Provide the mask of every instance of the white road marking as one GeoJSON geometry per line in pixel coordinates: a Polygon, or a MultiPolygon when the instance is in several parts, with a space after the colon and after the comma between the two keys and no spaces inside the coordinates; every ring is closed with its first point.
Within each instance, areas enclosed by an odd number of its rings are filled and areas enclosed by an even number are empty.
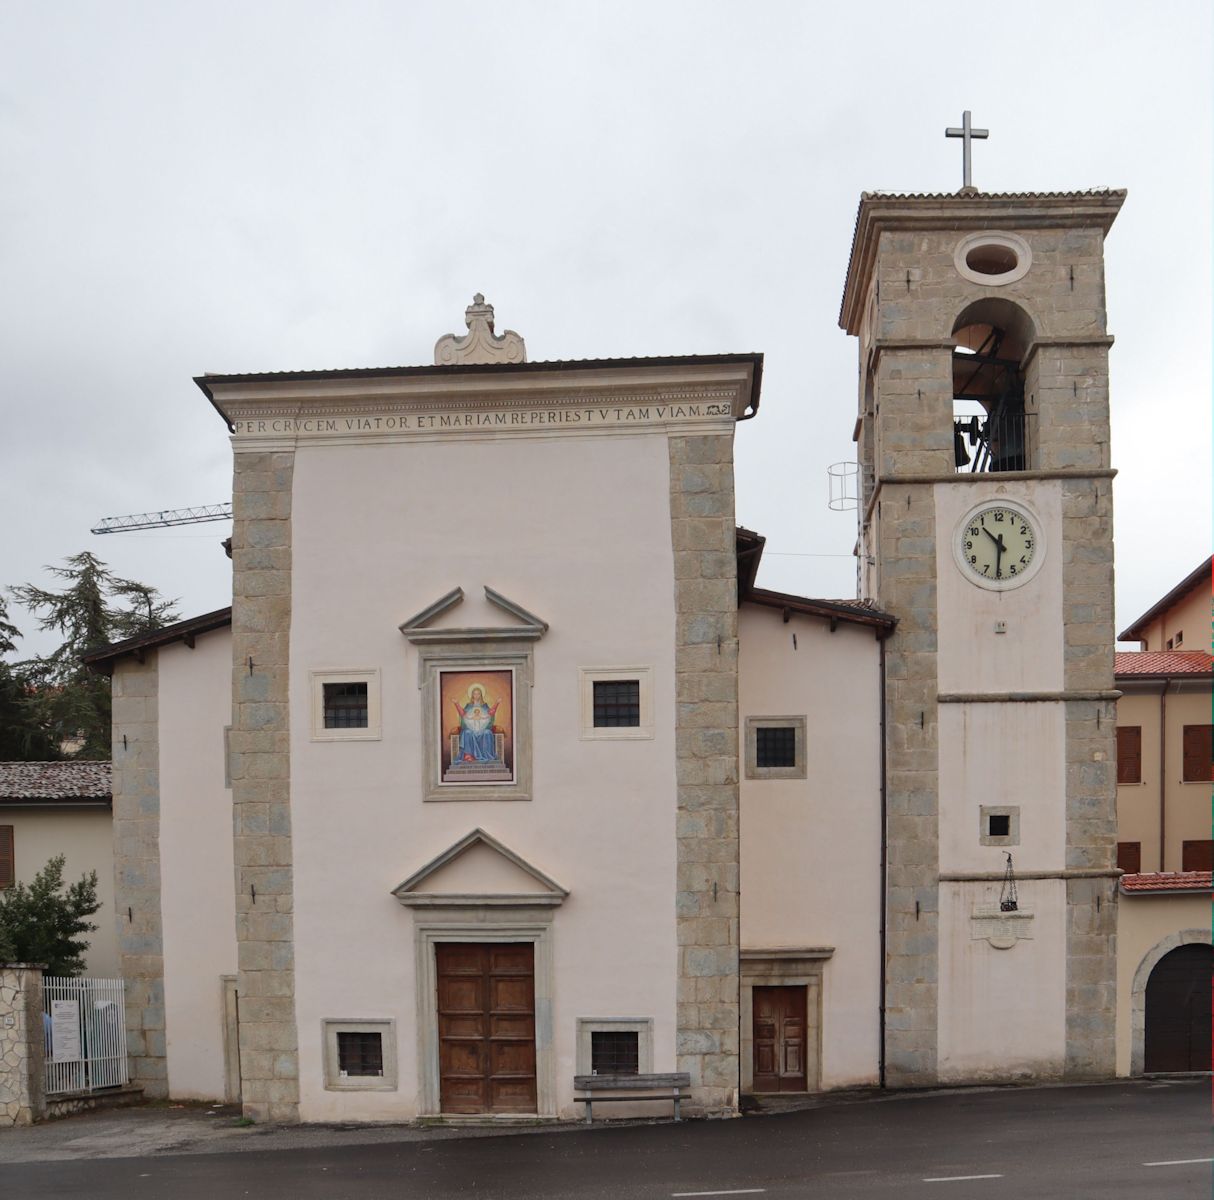
{"type": "Polygon", "coordinates": [[[1004,1178],[1003,1174],[980,1174],[976,1175],[972,1175],[952,1177],[934,1177],[924,1178],[922,1182],[940,1182],[967,1181],[1004,1178]]]}
{"type": "Polygon", "coordinates": [[[1161,1166],[1184,1165],[1209,1163],[1214,1162],[1214,1158],[1207,1157],[1205,1158],[1200,1158],[1181,1160],[1171,1160],[1155,1162],[1148,1162],[1141,1164],[1150,1167],[1161,1166]]]}
{"type": "Polygon", "coordinates": [[[725,1196],[766,1193],[766,1188],[749,1188],[745,1189],[702,1191],[671,1193],[671,1197],[694,1197],[725,1196]]]}

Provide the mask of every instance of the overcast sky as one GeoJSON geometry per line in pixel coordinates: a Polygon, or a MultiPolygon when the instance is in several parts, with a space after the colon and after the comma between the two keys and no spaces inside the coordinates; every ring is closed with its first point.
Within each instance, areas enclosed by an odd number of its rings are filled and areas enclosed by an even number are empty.
{"type": "MultiPolygon", "coordinates": [[[[97,538],[88,532],[100,517],[228,500],[231,474],[227,430],[191,380],[199,373],[428,364],[438,335],[463,331],[463,310],[478,289],[496,306],[498,326],[522,333],[532,359],[761,351],[766,355],[761,415],[737,429],[738,521],[768,536],[761,584],[816,596],[853,596],[855,515],[827,510],[827,464],[854,458],[856,345],[836,325],[858,197],[863,190],[953,192],[961,183],[961,146],[943,135],[967,107],[991,138],[975,145],[975,184],[990,192],[1128,187],[1129,197],[1107,243],[1119,623],[1121,629],[1199,563],[1210,547],[1211,6],[1207,0],[1058,0],[1005,7],[954,3],[627,3],[258,3],[0,2],[0,431],[5,504],[0,583],[45,582],[42,567],[89,547],[121,574],[155,584],[190,616],[231,602],[225,523],[97,538]]],[[[27,652],[52,645],[18,609],[27,652]]]]}

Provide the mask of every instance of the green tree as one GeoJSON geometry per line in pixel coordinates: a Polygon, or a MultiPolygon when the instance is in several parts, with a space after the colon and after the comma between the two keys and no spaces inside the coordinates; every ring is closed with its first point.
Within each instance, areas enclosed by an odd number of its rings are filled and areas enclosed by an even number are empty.
{"type": "Polygon", "coordinates": [[[0,960],[45,963],[47,974],[71,976],[82,973],[89,940],[86,935],[98,928],[88,920],[101,906],[97,898],[97,873],[93,870],[65,888],[63,878],[65,858],[60,854],[48,861],[29,884],[18,883],[0,894],[0,960]]]}
{"type": "Polygon", "coordinates": [[[79,738],[83,742],[71,757],[102,760],[110,758],[110,679],[90,671],[79,661],[84,653],[109,643],[151,632],[177,619],[173,601],[164,600],[153,587],[114,575],[105,564],[87,551],[65,559],[64,566],[47,568],[66,585],[58,592],[29,584],[9,588],[10,595],[36,616],[40,629],[57,631],[64,639],[55,652],[16,663],[13,671],[28,687],[37,726],[55,748],[79,738]]]}
{"type": "MultiPolygon", "coordinates": [[[[40,724],[35,690],[24,676],[9,663],[0,658],[0,761],[54,760],[61,757],[57,743],[40,724]]],[[[16,640],[21,636],[17,628],[9,621],[4,598],[0,594],[0,655],[14,652],[16,640]]]]}

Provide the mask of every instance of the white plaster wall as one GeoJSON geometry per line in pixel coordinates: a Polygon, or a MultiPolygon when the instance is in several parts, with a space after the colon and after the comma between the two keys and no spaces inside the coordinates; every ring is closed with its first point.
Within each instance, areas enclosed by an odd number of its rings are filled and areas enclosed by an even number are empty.
{"type": "Polygon", "coordinates": [[[794,615],[786,625],[779,611],[746,603],[740,608],[739,712],[743,747],[747,716],[807,716],[807,780],[741,780],[741,943],[742,949],[835,947],[823,970],[821,1086],[825,1089],[875,1082],[878,1072],[881,892],[880,869],[881,819],[880,647],[871,629],[840,623],[832,635],[827,620],[794,615]]]}
{"type": "Polygon", "coordinates": [[[555,916],[555,1077],[559,1106],[572,1116],[576,1019],[597,1016],[653,1016],[655,1070],[675,1070],[674,608],[667,444],[664,436],[563,437],[299,449],[294,471],[291,675],[296,997],[302,1120],[401,1119],[417,1113],[419,1082],[416,1039],[413,916],[388,893],[408,875],[478,825],[572,892],[555,916]],[[469,598],[440,622],[452,627],[513,622],[481,598],[486,584],[544,618],[552,628],[534,648],[533,801],[424,803],[422,799],[418,652],[399,633],[398,624],[459,584],[469,598]],[[321,1021],[325,1018],[390,1018],[396,1020],[400,1083],[398,1092],[327,1092],[323,1088],[321,1021]],[[652,665],[655,739],[599,742],[580,740],[579,666],[652,665]],[[382,741],[320,743],[309,740],[309,670],[370,668],[382,668],[382,741]]]}
{"type": "Polygon", "coordinates": [[[1211,920],[1211,899],[1208,892],[1186,895],[1120,896],[1118,914],[1117,1014],[1116,1019],[1116,1073],[1120,1076],[1130,1075],[1132,1042],[1132,990],[1135,977],[1145,957],[1165,938],[1188,929],[1209,929],[1211,920]]]}
{"type": "Polygon", "coordinates": [[[995,476],[989,488],[965,484],[940,484],[935,487],[937,577],[939,621],[938,668],[939,691],[946,693],[1060,690],[1063,686],[1063,647],[1061,493],[1058,481],[1014,481],[995,485],[995,476]],[[952,548],[956,527],[971,507],[981,502],[997,503],[1024,503],[1035,513],[1045,536],[1045,560],[1037,575],[1018,588],[994,593],[965,579],[954,560],[952,548]],[[1006,622],[1006,633],[995,634],[996,621],[1006,622]]]}
{"type": "Polygon", "coordinates": [[[98,929],[88,937],[89,947],[85,957],[87,975],[104,978],[118,978],[120,973],[115,923],[112,835],[112,815],[110,809],[62,806],[39,808],[0,808],[0,825],[12,825],[17,880],[28,884],[53,856],[65,855],[64,881],[71,884],[90,871],[97,871],[97,895],[102,907],[92,919],[98,929]]]}
{"type": "Polygon", "coordinates": [[[193,650],[178,642],[159,649],[159,694],[161,833],[160,840],[167,1069],[172,1098],[223,1099],[224,1093],[222,975],[237,972],[231,791],[225,785],[224,727],[231,722],[231,630],[221,629],[198,637],[193,650]]]}
{"type": "Polygon", "coordinates": [[[1018,940],[1013,949],[997,950],[986,940],[975,938],[972,914],[977,904],[998,905],[1000,883],[941,882],[940,887],[940,930],[938,1038],[940,1082],[967,1082],[1058,1077],[1065,1059],[1066,915],[1064,879],[1020,881],[1019,892],[1020,910],[1034,913],[1031,940],[1018,940]]]}
{"type": "Polygon", "coordinates": [[[1065,863],[1065,703],[1044,703],[939,704],[939,858],[941,871],[1003,871],[1006,862],[1003,848],[980,844],[980,807],[1013,805],[1020,808],[1020,844],[1006,847],[1020,870],[1062,870],[1065,863]]]}

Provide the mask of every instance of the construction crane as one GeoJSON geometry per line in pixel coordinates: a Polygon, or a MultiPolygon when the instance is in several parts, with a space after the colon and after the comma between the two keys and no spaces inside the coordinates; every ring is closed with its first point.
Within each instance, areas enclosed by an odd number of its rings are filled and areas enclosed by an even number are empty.
{"type": "Polygon", "coordinates": [[[106,534],[232,519],[232,505],[226,503],[104,518],[90,532],[94,534],[106,534]]]}

